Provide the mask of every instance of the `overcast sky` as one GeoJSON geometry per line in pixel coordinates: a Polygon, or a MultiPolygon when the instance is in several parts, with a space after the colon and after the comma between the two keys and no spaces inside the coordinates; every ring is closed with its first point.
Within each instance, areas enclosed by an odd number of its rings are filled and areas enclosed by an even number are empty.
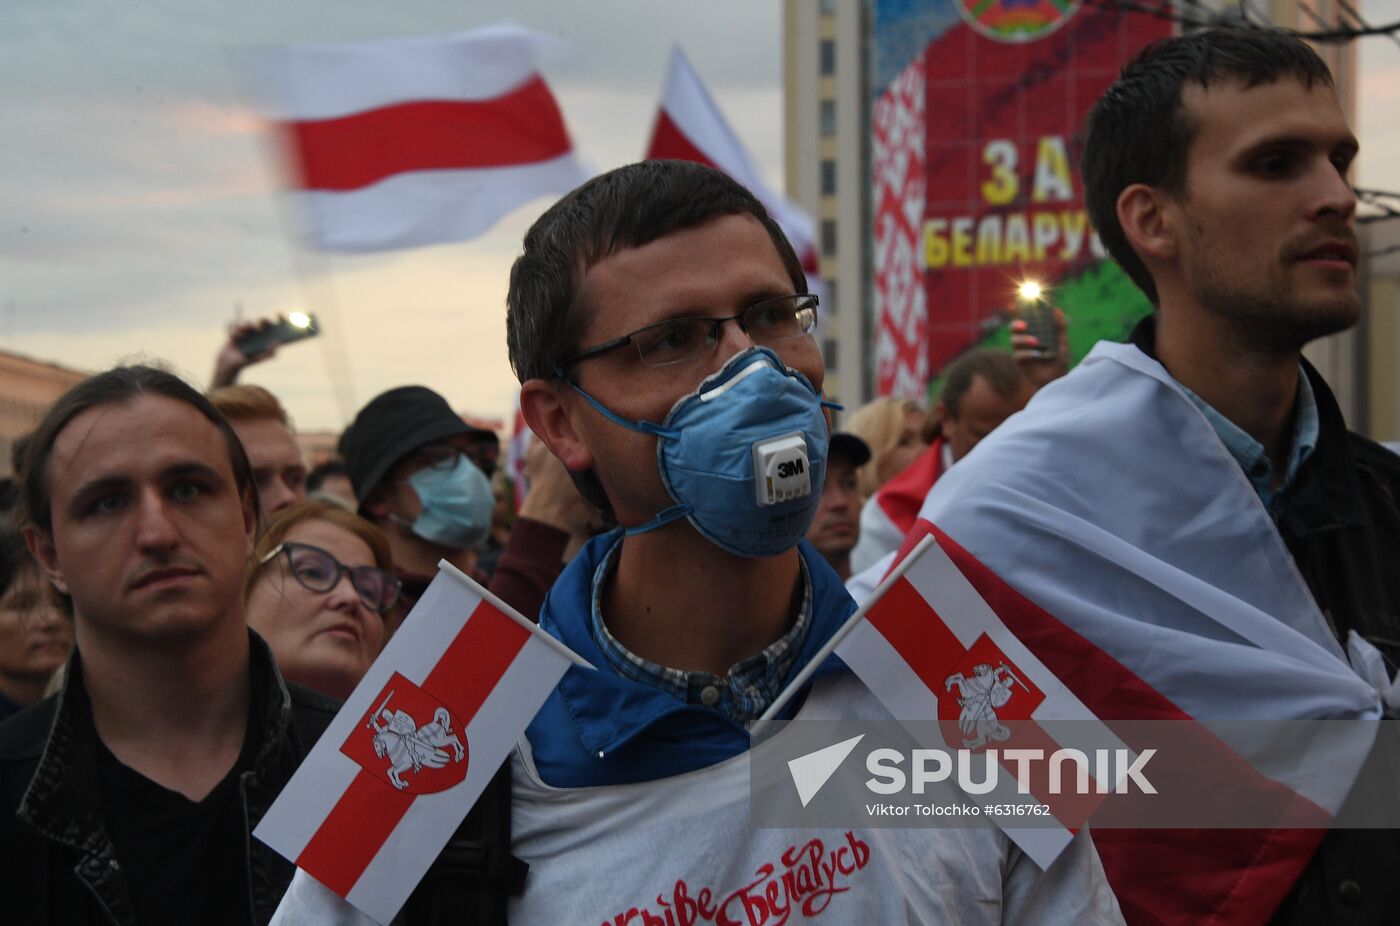
{"type": "MultiPolygon", "coordinates": [[[[202,385],[236,303],[251,317],[309,307],[322,317],[326,336],[294,346],[244,376],[277,392],[302,427],[338,429],[344,422],[333,384],[349,380],[357,404],[392,386],[420,381],[444,393],[455,407],[484,416],[507,417],[517,385],[504,358],[504,304],[507,271],[526,227],[548,203],[532,202],[475,241],[372,256],[330,257],[297,245],[261,123],[249,107],[228,52],[250,44],[323,42],[454,31],[507,19],[572,42],[577,57],[547,69],[582,160],[603,170],[639,158],[647,141],[671,46],[679,42],[774,188],[782,187],[781,5],[777,0],[635,1],[508,0],[335,0],[124,0],[2,0],[0,9],[0,347],[88,370],[135,357],[163,358],[202,385]]],[[[1400,191],[1400,47],[1385,38],[1362,42],[1359,184],[1400,191]]],[[[1374,23],[1400,20],[1400,0],[1368,0],[1360,8],[1374,23]]]]}

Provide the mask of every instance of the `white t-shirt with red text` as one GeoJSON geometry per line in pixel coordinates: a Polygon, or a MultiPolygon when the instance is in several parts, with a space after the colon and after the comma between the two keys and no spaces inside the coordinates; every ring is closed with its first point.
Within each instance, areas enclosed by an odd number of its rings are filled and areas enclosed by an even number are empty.
{"type": "MultiPolygon", "coordinates": [[[[563,789],[546,786],[535,770],[525,743],[513,759],[512,852],[530,865],[523,894],[510,902],[511,924],[584,924],[590,926],[783,926],[794,923],[989,926],[1004,924],[1121,924],[1123,920],[1087,832],[1080,832],[1047,871],[1043,871],[995,828],[909,828],[781,829],[750,827],[750,752],[688,774],[633,784],[563,789]]],[[[272,923],[365,926],[372,921],[299,870],[272,923]]],[[[797,719],[889,719],[883,708],[855,677],[845,674],[817,680],[797,719]]],[[[756,748],[776,743],[781,733],[756,748]]]]}

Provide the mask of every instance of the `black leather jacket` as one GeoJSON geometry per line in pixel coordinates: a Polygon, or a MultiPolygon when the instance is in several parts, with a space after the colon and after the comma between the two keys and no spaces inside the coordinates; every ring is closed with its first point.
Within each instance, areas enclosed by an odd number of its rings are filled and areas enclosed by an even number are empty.
{"type": "MultiPolygon", "coordinates": [[[[97,740],[79,660],[75,652],[63,691],[0,724],[0,792],[6,809],[0,819],[0,889],[5,911],[2,920],[19,924],[112,924],[138,926],[122,871],[104,827],[96,796],[97,740]]],[[[268,923],[291,878],[294,866],[250,835],[291,774],[333,717],[337,702],[283,682],[265,642],[251,632],[251,682],[262,695],[253,700],[266,706],[257,724],[258,743],[251,768],[242,773],[238,785],[247,825],[248,897],[253,923],[268,923]]]]}

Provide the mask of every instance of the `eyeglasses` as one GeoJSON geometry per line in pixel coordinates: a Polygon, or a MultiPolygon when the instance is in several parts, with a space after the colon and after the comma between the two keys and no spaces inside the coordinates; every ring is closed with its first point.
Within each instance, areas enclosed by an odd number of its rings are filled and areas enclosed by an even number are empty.
{"type": "Polygon", "coordinates": [[[815,326],[818,297],[812,294],[796,294],[764,300],[748,307],[736,315],[721,317],[694,316],[671,319],[644,327],[627,335],[587,348],[562,358],[557,365],[561,374],[581,361],[630,344],[635,348],[642,363],[648,366],[663,366],[680,363],[704,354],[717,344],[723,323],[734,320],[756,344],[770,346],[809,334],[815,326]]]}
{"type": "Polygon", "coordinates": [[[460,447],[446,443],[430,443],[417,448],[408,458],[415,461],[421,460],[430,468],[441,470],[452,470],[457,464],[458,458],[466,453],[460,447]]]}
{"type": "Polygon", "coordinates": [[[265,565],[280,554],[285,554],[289,571],[299,584],[311,591],[321,593],[330,592],[338,583],[342,575],[348,573],[355,591],[370,610],[382,615],[392,608],[400,592],[401,582],[388,571],[372,566],[347,567],[326,551],[313,545],[295,542],[283,542],[271,551],[259,562],[259,566],[265,565]]]}

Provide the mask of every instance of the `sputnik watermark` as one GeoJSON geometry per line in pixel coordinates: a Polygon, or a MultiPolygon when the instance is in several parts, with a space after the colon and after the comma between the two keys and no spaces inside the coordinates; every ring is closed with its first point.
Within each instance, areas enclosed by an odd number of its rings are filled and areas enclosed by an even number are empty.
{"type": "Polygon", "coordinates": [[[1400,777],[1400,722],[1379,720],[1283,721],[1092,721],[1007,722],[1010,736],[970,746],[977,730],[963,731],[960,717],[948,716],[932,721],[818,720],[786,722],[752,749],[750,767],[750,820],[757,827],[824,826],[929,827],[1007,826],[1054,829],[1209,828],[1400,829],[1400,799],[1393,785],[1400,777]]]}
{"type": "Polygon", "coordinates": [[[1130,794],[1130,783],[1145,795],[1158,793],[1143,771],[1157,750],[1145,749],[1136,755],[1128,749],[1093,749],[1093,774],[1091,779],[1089,757],[1082,749],[1056,749],[1047,758],[1045,749],[955,750],[956,759],[945,749],[920,748],[909,751],[910,769],[907,774],[903,767],[905,753],[891,748],[879,748],[866,755],[866,770],[873,776],[864,782],[871,792],[884,795],[897,794],[911,788],[913,794],[923,794],[927,786],[951,780],[965,793],[976,795],[991,793],[997,789],[1003,763],[1013,765],[1017,794],[1032,794],[1032,781],[1048,779],[1047,794],[1130,794]],[[980,756],[982,768],[979,775],[975,758],[980,756]],[[1116,787],[1110,788],[1109,783],[1117,781],[1116,787]]]}
{"type": "MultiPolygon", "coordinates": [[[[1144,795],[1158,792],[1144,771],[1157,750],[1148,748],[1136,754],[1127,749],[1096,749],[1089,752],[1070,748],[1056,749],[1047,756],[1044,749],[1018,748],[995,750],[916,748],[905,752],[888,747],[872,749],[865,755],[866,787],[873,794],[890,795],[905,793],[923,795],[929,786],[951,782],[967,795],[985,795],[997,790],[1004,765],[1013,768],[1017,794],[1030,795],[1035,783],[1044,782],[1043,794],[1128,794],[1133,786],[1144,795]]],[[[803,807],[807,806],[865,736],[858,735],[789,760],[788,767],[803,807]]],[[[888,804],[868,804],[870,815],[906,815],[911,804],[896,814],[888,804]]],[[[958,815],[972,811],[956,811],[945,815],[958,815]]]]}

